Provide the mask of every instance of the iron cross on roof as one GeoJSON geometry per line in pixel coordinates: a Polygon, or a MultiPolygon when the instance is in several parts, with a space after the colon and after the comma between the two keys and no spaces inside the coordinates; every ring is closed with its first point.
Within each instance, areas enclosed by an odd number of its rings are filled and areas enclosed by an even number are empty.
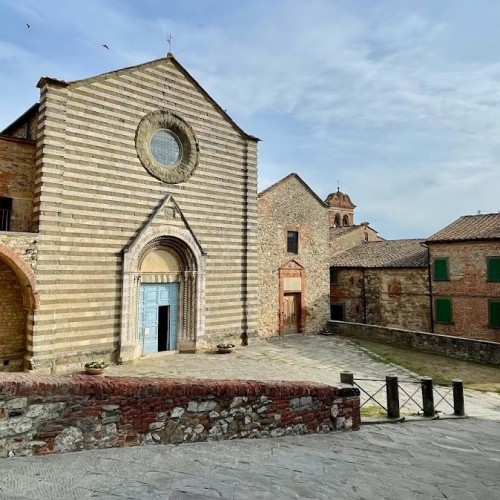
{"type": "Polygon", "coordinates": [[[169,52],[171,52],[171,49],[173,38],[172,34],[170,33],[167,38],[167,41],[169,45],[169,52]]]}

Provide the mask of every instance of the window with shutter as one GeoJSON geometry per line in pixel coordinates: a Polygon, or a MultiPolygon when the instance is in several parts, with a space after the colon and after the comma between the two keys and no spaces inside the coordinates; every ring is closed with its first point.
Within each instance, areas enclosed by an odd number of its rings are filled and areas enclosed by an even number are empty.
{"type": "Polygon", "coordinates": [[[453,320],[452,307],[452,302],[450,298],[435,298],[435,321],[438,323],[451,324],[453,320]]]}
{"type": "Polygon", "coordinates": [[[500,257],[488,257],[487,262],[487,281],[492,282],[500,282],[500,257]]]}
{"type": "Polygon", "coordinates": [[[489,300],[489,326],[495,328],[500,328],[500,301],[493,300],[489,300]]]}
{"type": "Polygon", "coordinates": [[[435,281],[449,281],[448,263],[448,259],[434,259],[433,264],[433,272],[435,281]]]}

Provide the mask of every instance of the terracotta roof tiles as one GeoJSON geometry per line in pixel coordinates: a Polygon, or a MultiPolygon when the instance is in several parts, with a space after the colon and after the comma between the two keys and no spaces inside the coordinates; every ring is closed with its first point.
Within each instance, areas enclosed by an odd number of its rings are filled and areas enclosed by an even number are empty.
{"type": "Polygon", "coordinates": [[[406,239],[402,240],[389,240],[369,242],[363,242],[356,246],[340,254],[333,256],[331,260],[331,265],[335,267],[385,268],[419,268],[426,267],[428,262],[427,248],[423,244],[424,240],[418,239],[406,239]]]}
{"type": "Polygon", "coordinates": [[[431,236],[427,241],[432,242],[459,241],[500,239],[500,213],[494,213],[490,214],[470,215],[460,217],[460,218],[431,236]]]}

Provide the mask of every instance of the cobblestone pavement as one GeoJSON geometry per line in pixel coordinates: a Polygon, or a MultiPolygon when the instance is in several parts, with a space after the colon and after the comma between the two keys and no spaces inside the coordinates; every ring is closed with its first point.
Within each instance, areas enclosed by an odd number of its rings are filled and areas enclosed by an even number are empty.
{"type": "MultiPolygon", "coordinates": [[[[418,381],[420,375],[395,365],[390,365],[374,359],[367,354],[366,350],[339,336],[306,335],[291,335],[282,340],[270,342],[256,341],[248,346],[237,348],[233,353],[225,355],[206,352],[194,354],[165,354],[147,357],[130,364],[110,367],[108,373],[115,376],[157,376],[179,378],[215,378],[271,380],[305,380],[334,385],[339,383],[341,371],[352,371],[355,375],[355,379],[378,379],[376,382],[362,381],[358,383],[371,394],[383,387],[386,374],[391,373],[398,375],[399,380],[418,381]]],[[[465,407],[468,415],[500,420],[500,394],[465,390],[465,407]]],[[[419,403],[420,393],[418,384],[403,384],[403,388],[410,394],[417,390],[415,397],[419,403]]],[[[436,408],[440,412],[447,414],[453,413],[451,406],[443,400],[436,408]]],[[[415,413],[420,409],[410,401],[402,412],[415,413]]],[[[384,404],[385,389],[375,398],[384,404]]],[[[443,396],[450,392],[450,388],[436,388],[443,396]]],[[[401,391],[400,402],[402,405],[407,398],[401,391]]],[[[436,405],[441,398],[436,392],[435,401],[436,405]]],[[[452,395],[448,394],[446,400],[452,401],[452,395]]],[[[362,392],[362,402],[368,397],[362,392]]],[[[460,378],[460,374],[456,373],[456,378],[460,378]]]]}
{"type": "Polygon", "coordinates": [[[177,445],[163,445],[88,451],[40,457],[0,459],[0,499],[117,499],[126,498],[188,500],[215,499],[370,499],[500,499],[500,423],[486,420],[462,419],[365,426],[359,431],[269,439],[211,442],[177,445]]]}

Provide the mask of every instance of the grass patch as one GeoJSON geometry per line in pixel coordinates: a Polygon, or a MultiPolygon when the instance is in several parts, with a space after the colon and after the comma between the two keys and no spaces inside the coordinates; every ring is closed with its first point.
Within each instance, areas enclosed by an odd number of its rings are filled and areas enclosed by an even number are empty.
{"type": "Polygon", "coordinates": [[[370,341],[356,340],[352,341],[368,350],[368,354],[372,353],[374,359],[382,358],[385,362],[397,364],[421,375],[431,377],[436,384],[450,386],[454,377],[462,379],[466,388],[482,391],[487,391],[500,393],[500,368],[495,366],[460,360],[444,356],[416,351],[370,341]]]}
{"type": "Polygon", "coordinates": [[[387,414],[385,410],[381,407],[377,405],[378,406],[361,406],[360,411],[361,417],[387,417],[387,414]]]}

